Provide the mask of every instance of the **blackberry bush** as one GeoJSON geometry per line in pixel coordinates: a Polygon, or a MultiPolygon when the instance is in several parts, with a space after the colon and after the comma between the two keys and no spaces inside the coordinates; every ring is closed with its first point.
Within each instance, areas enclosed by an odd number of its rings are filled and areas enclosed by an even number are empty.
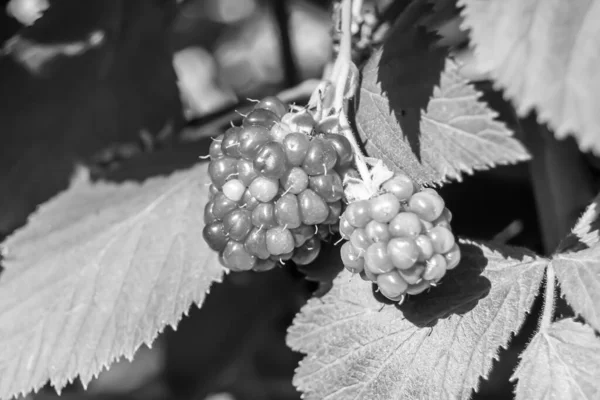
{"type": "Polygon", "coordinates": [[[290,398],[345,400],[512,398],[523,400],[600,398],[600,197],[593,198],[599,187],[600,61],[599,1],[423,1],[339,0],[320,2],[261,1],[235,11],[228,6],[209,12],[206,1],[85,2],[8,0],[1,51],[3,161],[0,189],[0,399],[51,397],[47,384],[78,398],[89,383],[100,398],[156,393],[165,398],[290,398]],[[178,142],[201,139],[221,128],[224,114],[239,119],[230,106],[205,115],[207,104],[225,104],[227,98],[265,92],[283,83],[281,97],[289,103],[309,99],[305,108],[291,107],[271,96],[258,102],[238,125],[219,133],[210,147],[210,162],[199,162],[194,148],[178,142]],[[130,359],[169,325],[174,327],[193,304],[209,308],[189,318],[211,318],[165,334],[166,346],[154,346],[152,362],[134,373],[104,375],[102,369],[123,356],[130,359]],[[281,321],[298,312],[284,339],[293,350],[307,355],[297,367],[292,352],[281,354],[284,331],[281,321]],[[334,12],[330,43],[317,33],[327,19],[312,16],[328,8],[334,12]],[[224,278],[225,270],[267,271],[287,261],[298,266],[265,274],[241,273],[224,278]],[[189,128],[180,133],[178,86],[190,117],[189,128]],[[527,168],[504,168],[483,174],[478,171],[529,160],[527,168]],[[87,167],[79,168],[65,191],[72,166],[90,157],[87,167]],[[431,188],[453,181],[444,200],[431,188]],[[226,71],[215,72],[208,46],[226,71]],[[281,384],[286,369],[298,391],[281,384]],[[454,232],[478,237],[487,241],[457,240],[454,232]],[[298,81],[322,68],[322,79],[298,81]],[[194,47],[170,54],[183,40],[194,47]],[[197,16],[205,21],[200,30],[190,25],[197,16]],[[211,45],[211,29],[222,39],[211,45]],[[504,372],[514,370],[511,387],[504,372]],[[460,228],[447,207],[460,216],[460,228]]]}

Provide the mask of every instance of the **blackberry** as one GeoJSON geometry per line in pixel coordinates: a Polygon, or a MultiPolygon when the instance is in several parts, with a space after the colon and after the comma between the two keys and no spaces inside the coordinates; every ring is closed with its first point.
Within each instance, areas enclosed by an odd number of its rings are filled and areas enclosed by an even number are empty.
{"type": "MultiPolygon", "coordinates": [[[[210,148],[209,174],[212,182],[210,200],[204,210],[205,227],[203,233],[205,239],[212,249],[219,252],[221,262],[230,269],[263,271],[273,268],[277,263],[289,260],[300,266],[313,262],[319,254],[322,240],[328,240],[330,235],[338,231],[338,223],[343,210],[343,177],[356,175],[352,168],[353,156],[351,145],[345,137],[335,133],[335,118],[328,117],[328,124],[320,124],[308,110],[289,111],[288,107],[275,97],[268,97],[258,102],[239,127],[232,127],[214,140],[210,148]]],[[[346,223],[341,235],[350,234],[346,223]]]]}

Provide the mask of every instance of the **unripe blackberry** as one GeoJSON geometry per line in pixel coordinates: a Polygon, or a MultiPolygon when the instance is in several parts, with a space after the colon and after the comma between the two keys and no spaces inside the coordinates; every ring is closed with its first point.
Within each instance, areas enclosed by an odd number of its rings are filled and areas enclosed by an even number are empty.
{"type": "Polygon", "coordinates": [[[460,261],[460,249],[450,228],[452,217],[443,200],[434,189],[428,188],[420,190],[406,175],[396,174],[382,184],[378,192],[369,199],[357,200],[349,204],[340,218],[339,229],[343,239],[350,240],[341,247],[341,258],[347,270],[360,273],[362,278],[377,283],[381,294],[393,301],[403,301],[404,295],[421,293],[441,280],[448,269],[456,268],[460,261]]]}
{"type": "MultiPolygon", "coordinates": [[[[322,240],[329,240],[329,236],[339,231],[338,225],[343,209],[343,180],[356,174],[352,166],[354,157],[350,143],[344,136],[338,134],[337,117],[329,117],[326,124],[314,119],[312,113],[306,110],[288,111],[288,107],[275,97],[267,97],[259,102],[243,120],[241,125],[230,128],[211,143],[209,173],[212,182],[210,199],[204,210],[205,226],[203,234],[210,247],[219,252],[223,265],[234,270],[256,269],[261,271],[273,268],[275,264],[292,259],[297,266],[313,262],[319,254],[322,240]]],[[[363,254],[372,242],[362,229],[354,238],[364,240],[363,254]]],[[[349,237],[355,229],[346,223],[340,233],[349,237]]]]}

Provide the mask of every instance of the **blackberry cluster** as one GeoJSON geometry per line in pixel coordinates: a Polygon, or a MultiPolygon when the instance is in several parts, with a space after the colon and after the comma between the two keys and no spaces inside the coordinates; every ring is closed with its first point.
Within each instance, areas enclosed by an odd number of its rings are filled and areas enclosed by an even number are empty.
{"type": "Polygon", "coordinates": [[[375,282],[384,296],[394,301],[402,301],[405,294],[418,294],[440,281],[447,271],[456,267],[460,260],[461,254],[450,226],[452,215],[445,205],[444,201],[434,189],[426,188],[419,190],[410,178],[402,174],[396,174],[382,185],[380,194],[370,199],[355,201],[348,206],[340,219],[339,231],[343,239],[348,240],[341,248],[341,255],[345,268],[354,273],[359,273],[363,279],[375,282]]]}
{"type": "Polygon", "coordinates": [[[243,119],[242,126],[230,128],[211,144],[209,172],[212,182],[209,201],[204,212],[205,225],[203,235],[205,240],[213,250],[217,251],[224,266],[235,271],[252,270],[263,271],[271,269],[279,262],[290,259],[299,265],[309,264],[318,256],[323,238],[336,231],[342,209],[343,180],[346,175],[356,173],[352,168],[353,156],[351,145],[345,137],[333,132],[334,125],[327,122],[317,123],[309,111],[288,112],[288,107],[275,97],[266,97],[243,119]]]}

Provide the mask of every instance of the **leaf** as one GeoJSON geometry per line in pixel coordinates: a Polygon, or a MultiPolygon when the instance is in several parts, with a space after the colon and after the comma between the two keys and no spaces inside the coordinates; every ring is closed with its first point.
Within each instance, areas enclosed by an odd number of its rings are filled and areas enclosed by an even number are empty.
{"type": "Polygon", "coordinates": [[[559,247],[560,253],[555,254],[551,262],[561,287],[562,292],[576,313],[584,317],[589,324],[593,326],[596,330],[600,331],[600,243],[598,230],[600,226],[599,212],[600,196],[592,202],[571,232],[559,247]]]}
{"type": "Polygon", "coordinates": [[[5,268],[0,279],[0,398],[4,399],[39,388],[48,380],[59,390],[78,376],[85,385],[105,367],[123,355],[130,358],[143,343],[149,344],[166,325],[174,326],[193,303],[201,305],[212,282],[220,280],[224,270],[202,239],[203,209],[207,199],[206,184],[208,180],[206,163],[170,176],[151,179],[142,184],[91,183],[84,177],[76,180],[69,189],[40,208],[26,226],[7,239],[3,246],[6,251],[5,268]]]}
{"type": "Polygon", "coordinates": [[[457,268],[449,272],[442,284],[428,293],[409,298],[399,309],[394,306],[381,304],[372,293],[370,285],[346,271],[337,278],[331,291],[320,299],[311,299],[297,317],[289,331],[287,341],[292,349],[308,354],[297,369],[294,383],[304,394],[304,399],[419,399],[468,398],[472,390],[477,388],[480,375],[486,377],[500,346],[506,346],[512,334],[518,330],[537,293],[547,261],[518,249],[503,248],[501,252],[476,243],[462,243],[463,260],[457,268]]]}
{"type": "Polygon", "coordinates": [[[558,252],[575,252],[595,246],[600,242],[600,209],[600,194],[593,201],[586,209],[586,210],[570,233],[562,242],[557,249],[558,252]]]}
{"type": "MultiPolygon", "coordinates": [[[[100,150],[115,143],[138,142],[141,129],[156,133],[170,123],[176,131],[183,121],[169,36],[172,28],[170,15],[175,9],[175,0],[152,2],[141,0],[122,1],[114,0],[89,0],[84,3],[76,0],[52,1],[51,6],[36,23],[20,32],[20,52],[0,57],[0,120],[2,143],[0,147],[0,238],[22,225],[35,207],[67,188],[75,163],[87,159],[100,150]],[[69,57],[62,55],[47,59],[48,53],[39,49],[69,45],[72,51],[86,41],[93,32],[102,33],[105,39],[97,46],[77,56],[69,57]],[[39,76],[32,75],[27,69],[25,61],[39,63],[39,76]]],[[[0,22],[3,28],[6,21],[0,22]]]]}
{"type": "Polygon", "coordinates": [[[600,121],[597,105],[600,101],[600,70],[596,67],[600,62],[600,26],[596,22],[600,17],[600,4],[592,0],[582,0],[549,2],[533,0],[494,1],[458,0],[459,6],[464,6],[462,13],[464,20],[463,28],[470,29],[471,42],[475,45],[476,55],[483,69],[489,70],[497,85],[504,89],[504,94],[515,103],[518,114],[523,117],[535,108],[540,122],[547,123],[555,132],[556,138],[563,138],[570,134],[576,137],[582,150],[591,150],[600,155],[600,137],[597,132],[600,121]]]}
{"type": "Polygon", "coordinates": [[[495,120],[496,114],[479,100],[480,94],[458,73],[456,63],[446,59],[446,50],[431,48],[431,36],[416,28],[407,29],[396,28],[389,41],[369,60],[364,69],[356,120],[358,131],[365,144],[365,149],[370,156],[380,158],[390,166],[402,170],[418,183],[441,183],[451,179],[461,180],[462,173],[470,173],[500,164],[508,164],[529,159],[528,154],[503,123],[495,120]]]}
{"type": "Polygon", "coordinates": [[[600,332],[600,245],[595,245],[594,247],[574,253],[562,253],[555,255],[551,263],[556,272],[557,279],[560,283],[562,291],[570,305],[572,306],[575,312],[583,316],[590,325],[600,332]]]}
{"type": "Polygon", "coordinates": [[[600,381],[598,377],[600,373],[600,341],[595,335],[593,329],[571,319],[567,319],[555,323],[537,333],[529,345],[521,356],[521,362],[511,379],[519,379],[516,388],[516,400],[531,400],[556,399],[567,400],[596,399],[600,397],[600,381]]]}

